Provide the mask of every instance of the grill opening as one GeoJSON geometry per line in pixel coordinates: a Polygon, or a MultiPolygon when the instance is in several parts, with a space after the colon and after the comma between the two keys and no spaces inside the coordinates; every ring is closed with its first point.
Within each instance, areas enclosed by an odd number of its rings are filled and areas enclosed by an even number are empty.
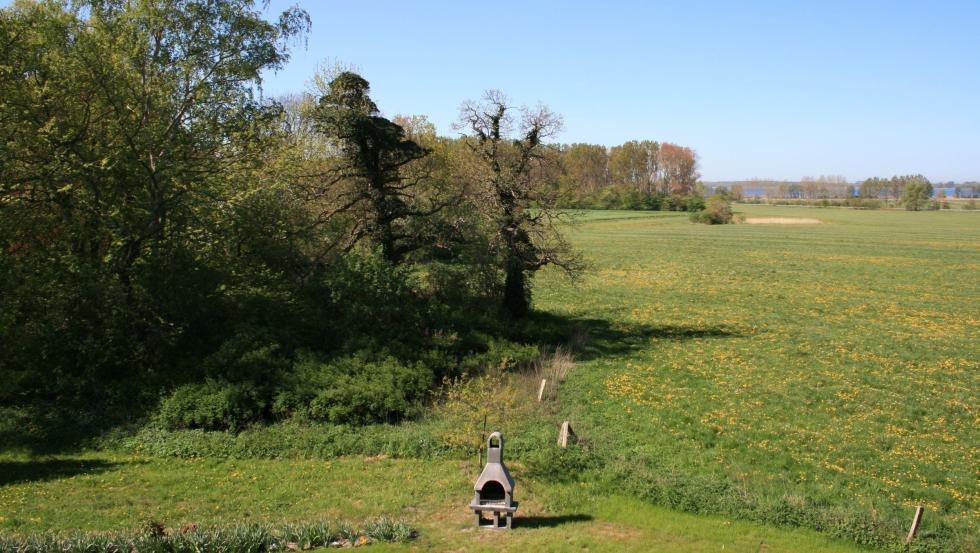
{"type": "Polygon", "coordinates": [[[501,483],[494,481],[486,482],[480,492],[480,502],[484,504],[496,502],[503,502],[505,499],[505,490],[501,483]]]}

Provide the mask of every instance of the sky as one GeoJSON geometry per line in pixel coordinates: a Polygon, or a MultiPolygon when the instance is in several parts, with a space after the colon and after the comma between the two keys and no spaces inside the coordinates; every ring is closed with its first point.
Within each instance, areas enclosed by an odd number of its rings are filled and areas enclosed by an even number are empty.
{"type": "MultiPolygon", "coordinates": [[[[294,44],[290,65],[265,79],[267,96],[302,90],[320,64],[339,62],[356,67],[372,84],[372,95],[385,114],[425,114],[442,134],[452,135],[459,104],[489,89],[503,90],[516,104],[544,104],[564,116],[565,128],[558,140],[613,145],[632,139],[670,141],[694,148],[699,153],[702,178],[707,181],[765,178],[798,180],[801,176],[842,175],[855,182],[871,176],[922,173],[935,182],[980,180],[980,1],[719,2],[531,1],[379,1],[299,1],[311,16],[313,28],[305,43],[294,44]]],[[[272,0],[267,11],[272,17],[296,1],[272,0]]]]}

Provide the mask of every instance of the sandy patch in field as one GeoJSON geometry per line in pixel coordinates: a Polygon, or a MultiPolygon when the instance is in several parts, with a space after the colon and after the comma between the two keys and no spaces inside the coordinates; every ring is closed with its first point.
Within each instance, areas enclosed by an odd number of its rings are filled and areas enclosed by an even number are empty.
{"type": "Polygon", "coordinates": [[[773,224],[784,225],[807,224],[822,224],[821,220],[810,218],[799,218],[777,217],[745,218],[745,224],[773,224]]]}

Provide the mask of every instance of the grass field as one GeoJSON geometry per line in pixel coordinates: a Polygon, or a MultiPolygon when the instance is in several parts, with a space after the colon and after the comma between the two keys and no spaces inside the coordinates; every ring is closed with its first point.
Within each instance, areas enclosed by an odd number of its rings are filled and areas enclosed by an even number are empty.
{"type": "MultiPolygon", "coordinates": [[[[588,336],[549,416],[570,420],[603,466],[560,483],[530,476],[520,461],[513,464],[521,507],[518,530],[506,535],[473,531],[466,508],[476,470],[471,461],[366,458],[261,460],[173,459],[101,451],[31,459],[19,453],[0,458],[0,531],[19,534],[52,529],[106,530],[158,519],[168,525],[258,521],[278,522],[343,518],[356,522],[387,513],[418,526],[422,536],[410,545],[377,545],[374,550],[507,550],[712,551],[853,551],[856,547],[792,525],[860,538],[872,530],[834,528],[831,524],[880,524],[896,549],[916,503],[927,506],[922,538],[948,550],[977,550],[980,509],[980,417],[975,410],[980,403],[980,213],[868,211],[740,206],[751,217],[804,217],[822,220],[814,225],[691,225],[682,213],[592,212],[570,229],[570,237],[592,266],[578,283],[546,270],[536,281],[536,307],[578,327],[588,336]]],[[[411,423],[412,433],[429,426],[411,423]]]]}
{"type": "Polygon", "coordinates": [[[472,515],[463,508],[472,496],[473,467],[458,461],[427,462],[371,458],[327,460],[230,460],[196,459],[166,460],[92,453],[31,463],[10,459],[0,462],[0,530],[22,534],[54,528],[70,528],[91,531],[138,527],[151,519],[175,528],[188,521],[202,525],[256,522],[275,524],[323,519],[358,523],[385,513],[411,523],[421,531],[419,539],[405,545],[374,545],[370,550],[564,551],[572,549],[603,551],[647,551],[657,548],[674,551],[757,551],[764,542],[769,551],[846,552],[859,550],[809,531],[777,529],[750,523],[673,512],[624,497],[608,497],[581,490],[581,485],[542,486],[524,477],[519,463],[513,466],[518,483],[522,511],[514,533],[481,532],[472,527],[472,515]],[[560,496],[576,495],[575,505],[557,509],[544,507],[550,503],[571,503],[560,496]]]}
{"type": "Polygon", "coordinates": [[[538,306],[551,312],[605,322],[593,340],[594,354],[579,365],[562,390],[566,408],[585,433],[594,436],[633,478],[703,481],[705,487],[726,482],[760,497],[782,498],[786,506],[850,507],[885,517],[906,517],[919,502],[927,507],[927,522],[971,536],[974,547],[980,514],[978,404],[980,389],[980,217],[972,213],[918,213],[739,206],[749,217],[804,217],[821,219],[820,225],[692,226],[676,215],[603,212],[589,217],[572,232],[573,242],[590,256],[594,268],[577,287],[552,277],[538,281],[538,306]]]}

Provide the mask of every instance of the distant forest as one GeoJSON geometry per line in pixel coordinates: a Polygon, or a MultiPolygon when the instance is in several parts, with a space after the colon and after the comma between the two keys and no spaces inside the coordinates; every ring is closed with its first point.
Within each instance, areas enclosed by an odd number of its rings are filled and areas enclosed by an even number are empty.
{"type": "MultiPolygon", "coordinates": [[[[906,184],[913,180],[928,181],[920,175],[896,176],[888,178],[872,177],[857,183],[849,182],[842,176],[803,177],[798,181],[782,181],[766,179],[749,179],[741,181],[722,181],[704,182],[705,189],[710,193],[722,189],[734,192],[735,196],[749,198],[789,198],[802,199],[847,198],[857,197],[862,198],[900,199],[906,184]]],[[[949,198],[980,198],[980,182],[969,181],[958,183],[950,181],[941,183],[930,183],[933,188],[933,196],[942,195],[949,198]]]]}

